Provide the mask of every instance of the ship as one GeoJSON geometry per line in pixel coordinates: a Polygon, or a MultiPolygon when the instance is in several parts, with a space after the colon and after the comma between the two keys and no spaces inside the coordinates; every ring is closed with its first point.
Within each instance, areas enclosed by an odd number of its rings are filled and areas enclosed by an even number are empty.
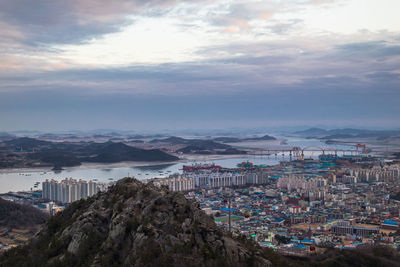
{"type": "Polygon", "coordinates": [[[214,164],[193,164],[191,165],[184,165],[183,167],[183,171],[186,172],[193,172],[201,170],[218,170],[222,169],[222,167],[214,164]]]}

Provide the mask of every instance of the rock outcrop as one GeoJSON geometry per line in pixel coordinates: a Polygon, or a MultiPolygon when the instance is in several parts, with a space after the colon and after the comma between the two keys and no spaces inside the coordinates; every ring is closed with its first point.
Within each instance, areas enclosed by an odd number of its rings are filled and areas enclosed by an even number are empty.
{"type": "Polygon", "coordinates": [[[108,192],[98,194],[92,198],[75,202],[59,214],[51,218],[30,243],[24,247],[9,252],[0,259],[1,266],[125,266],[263,266],[271,265],[262,253],[261,249],[249,241],[240,241],[223,232],[216,226],[212,217],[206,215],[199,207],[197,202],[186,199],[182,193],[172,192],[165,188],[158,188],[150,184],[144,184],[134,179],[125,178],[110,188],[108,192]]]}

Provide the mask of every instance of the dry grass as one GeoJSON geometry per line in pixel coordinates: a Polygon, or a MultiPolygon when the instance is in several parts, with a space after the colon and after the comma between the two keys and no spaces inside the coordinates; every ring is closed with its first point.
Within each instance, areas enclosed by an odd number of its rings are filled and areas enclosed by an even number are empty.
{"type": "MultiPolygon", "coordinates": [[[[1,236],[0,237],[0,243],[2,244],[6,244],[10,246],[17,246],[25,243],[39,230],[39,226],[36,226],[31,228],[17,229],[11,229],[11,231],[1,236]]],[[[0,233],[3,233],[6,229],[2,228],[4,229],[0,229],[0,233]]]]}

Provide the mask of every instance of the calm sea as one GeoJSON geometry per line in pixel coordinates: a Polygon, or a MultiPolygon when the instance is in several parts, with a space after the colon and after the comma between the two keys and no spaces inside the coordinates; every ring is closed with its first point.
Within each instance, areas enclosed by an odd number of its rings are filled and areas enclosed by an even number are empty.
{"type": "MultiPolygon", "coordinates": [[[[236,167],[238,163],[245,161],[250,161],[256,164],[275,165],[281,161],[290,159],[287,152],[283,157],[281,153],[277,156],[249,156],[237,158],[224,159],[203,161],[199,160],[195,162],[154,165],[148,166],[129,166],[129,163],[122,167],[116,167],[104,168],[97,166],[84,166],[69,168],[58,173],[48,170],[37,170],[33,169],[25,170],[0,170],[0,193],[12,191],[20,191],[34,189],[34,184],[39,181],[38,189],[41,189],[41,182],[47,179],[54,179],[59,181],[65,178],[71,177],[75,179],[93,180],[96,179],[102,182],[114,181],[128,176],[135,177],[141,180],[142,179],[157,177],[166,177],[174,173],[181,171],[183,165],[189,165],[193,163],[214,163],[223,167],[231,168],[236,167]]],[[[304,147],[309,146],[332,147],[332,145],[328,146],[318,140],[300,139],[288,138],[288,146],[297,146],[304,147]]],[[[265,148],[271,144],[267,142],[252,142],[244,145],[265,148]]],[[[310,152],[305,155],[308,156],[316,157],[321,153],[315,152],[310,152]]],[[[343,146],[335,146],[338,148],[343,148],[343,146]]]]}

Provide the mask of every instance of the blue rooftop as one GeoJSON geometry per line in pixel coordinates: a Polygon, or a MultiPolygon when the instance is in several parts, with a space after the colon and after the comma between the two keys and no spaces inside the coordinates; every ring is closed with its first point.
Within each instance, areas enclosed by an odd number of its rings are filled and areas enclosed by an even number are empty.
{"type": "Polygon", "coordinates": [[[398,225],[398,222],[389,220],[386,220],[382,223],[384,224],[396,226],[398,225]]]}
{"type": "Polygon", "coordinates": [[[355,247],[349,246],[351,247],[347,246],[343,246],[343,249],[355,249],[355,247]]]}
{"type": "MultiPolygon", "coordinates": [[[[223,208],[220,210],[224,211],[228,211],[230,210],[227,208],[223,208]]],[[[230,209],[232,212],[236,212],[238,210],[236,209],[230,209]]]]}
{"type": "Polygon", "coordinates": [[[308,243],[314,243],[314,241],[310,239],[304,239],[302,240],[301,241],[301,242],[308,243]]]}

